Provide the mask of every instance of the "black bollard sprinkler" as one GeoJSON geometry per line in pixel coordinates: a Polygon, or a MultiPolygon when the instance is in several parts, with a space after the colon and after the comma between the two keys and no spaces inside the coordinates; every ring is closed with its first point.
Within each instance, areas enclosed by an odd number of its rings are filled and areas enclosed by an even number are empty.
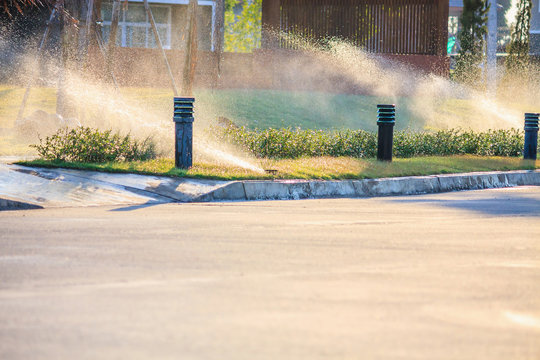
{"type": "Polygon", "coordinates": [[[525,129],[524,149],[523,154],[525,159],[529,159],[536,160],[537,158],[538,135],[539,127],[539,113],[525,113],[525,124],[524,131],[525,129]]]}
{"type": "Polygon", "coordinates": [[[395,105],[377,105],[378,111],[378,117],[377,121],[378,127],[378,143],[377,160],[382,161],[392,161],[393,135],[393,130],[395,123],[395,105]]]}
{"type": "Polygon", "coordinates": [[[173,120],[175,123],[175,166],[179,168],[187,169],[192,166],[192,152],[193,130],[193,124],[194,118],[193,116],[194,98],[174,97],[174,113],[173,120]]]}

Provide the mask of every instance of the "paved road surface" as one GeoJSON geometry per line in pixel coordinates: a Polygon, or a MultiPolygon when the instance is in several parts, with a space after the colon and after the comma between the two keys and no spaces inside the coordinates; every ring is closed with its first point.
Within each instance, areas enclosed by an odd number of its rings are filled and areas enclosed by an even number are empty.
{"type": "Polygon", "coordinates": [[[179,204],[34,210],[0,212],[0,359],[458,359],[540,359],[540,188],[523,188],[395,198],[206,204],[179,204]]]}

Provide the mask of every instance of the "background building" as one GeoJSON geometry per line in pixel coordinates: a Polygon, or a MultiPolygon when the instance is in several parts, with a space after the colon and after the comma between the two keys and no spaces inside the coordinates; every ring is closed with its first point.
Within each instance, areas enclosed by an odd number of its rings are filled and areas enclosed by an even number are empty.
{"type": "MultiPolygon", "coordinates": [[[[186,33],[186,28],[188,16],[188,0],[149,0],[150,5],[164,49],[183,49],[185,42],[181,35],[186,33]]],[[[117,45],[123,47],[156,48],[155,40],[142,0],[129,0],[121,11],[117,39],[117,45]]],[[[218,39],[214,38],[216,3],[212,0],[198,0],[199,7],[197,13],[198,46],[201,51],[212,51],[218,39]]],[[[112,0],[102,2],[101,12],[103,23],[102,29],[104,40],[108,41],[111,20],[112,0]]]]}
{"type": "Polygon", "coordinates": [[[530,49],[531,53],[536,55],[540,55],[540,0],[533,0],[533,4],[531,21],[530,40],[530,49]]]}

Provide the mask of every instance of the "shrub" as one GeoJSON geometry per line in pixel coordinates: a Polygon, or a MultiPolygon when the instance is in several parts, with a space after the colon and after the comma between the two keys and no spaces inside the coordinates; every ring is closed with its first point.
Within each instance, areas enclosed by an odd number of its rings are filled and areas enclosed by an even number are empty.
{"type": "MultiPolygon", "coordinates": [[[[217,131],[211,131],[227,141],[240,146],[258,157],[281,158],[294,158],[310,156],[346,156],[362,158],[375,157],[377,150],[377,134],[361,130],[343,130],[331,131],[294,129],[290,128],[280,129],[250,130],[231,126],[217,131]]],[[[433,132],[422,132],[396,131],[394,135],[394,156],[404,158],[420,156],[472,154],[486,156],[520,156],[523,148],[523,132],[517,129],[503,130],[491,130],[484,132],[464,131],[452,129],[433,132]]]]}
{"type": "Polygon", "coordinates": [[[64,128],[60,129],[54,134],[43,139],[39,139],[40,145],[29,145],[36,149],[40,157],[45,160],[72,162],[78,162],[99,163],[115,161],[124,161],[147,160],[157,158],[156,145],[150,137],[142,141],[134,139],[129,135],[122,136],[109,130],[103,131],[86,127],[78,127],[73,129],[64,128]]]}

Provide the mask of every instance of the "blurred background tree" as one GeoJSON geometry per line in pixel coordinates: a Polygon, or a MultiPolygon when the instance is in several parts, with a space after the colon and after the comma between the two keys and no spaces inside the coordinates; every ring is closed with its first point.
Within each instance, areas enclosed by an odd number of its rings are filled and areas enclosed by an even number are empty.
{"type": "Polygon", "coordinates": [[[515,26],[512,29],[510,42],[507,47],[508,56],[505,64],[508,75],[521,77],[527,74],[529,62],[529,43],[530,25],[532,4],[532,0],[518,0],[516,20],[515,26]]]}
{"type": "Polygon", "coordinates": [[[482,82],[482,65],[485,59],[484,49],[485,47],[485,37],[487,33],[487,15],[489,7],[486,0],[463,0],[463,11],[460,19],[461,29],[457,36],[461,47],[456,59],[455,79],[460,82],[466,83],[470,85],[479,86],[482,82]]]}
{"type": "Polygon", "coordinates": [[[261,39],[261,27],[262,5],[262,0],[226,0],[225,3],[225,52],[250,52],[260,47],[261,39]]]}

